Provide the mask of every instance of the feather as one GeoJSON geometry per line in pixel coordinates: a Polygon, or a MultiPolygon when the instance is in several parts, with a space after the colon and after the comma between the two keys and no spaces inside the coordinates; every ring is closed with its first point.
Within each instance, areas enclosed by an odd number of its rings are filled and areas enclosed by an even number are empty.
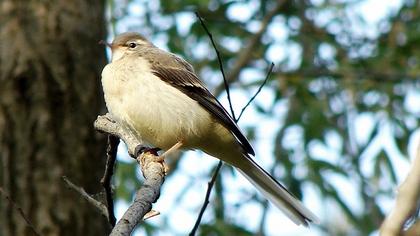
{"type": "Polygon", "coordinates": [[[268,173],[247,155],[244,155],[244,157],[240,164],[237,168],[239,172],[247,178],[263,195],[274,204],[288,216],[294,223],[298,225],[302,224],[308,226],[308,222],[318,223],[319,221],[317,217],[309,210],[292,194],[281,184],[277,181],[268,173]]]}
{"type": "Polygon", "coordinates": [[[241,145],[246,154],[256,155],[247,138],[242,133],[236,123],[220,103],[204,86],[194,73],[188,70],[169,67],[156,66],[152,64],[151,68],[153,73],[162,80],[180,90],[188,96],[199,103],[204,108],[208,111],[224,125],[227,129],[231,131],[241,145]]]}

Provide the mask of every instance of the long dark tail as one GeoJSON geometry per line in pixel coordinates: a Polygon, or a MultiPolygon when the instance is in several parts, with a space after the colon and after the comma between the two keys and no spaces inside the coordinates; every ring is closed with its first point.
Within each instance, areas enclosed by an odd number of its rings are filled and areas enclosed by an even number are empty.
{"type": "Polygon", "coordinates": [[[268,173],[263,169],[248,156],[244,155],[245,157],[241,163],[240,167],[238,168],[239,172],[245,176],[263,195],[287,215],[294,223],[298,225],[302,224],[308,227],[308,223],[311,222],[317,223],[319,219],[298,200],[282,185],[278,182],[268,173]]]}

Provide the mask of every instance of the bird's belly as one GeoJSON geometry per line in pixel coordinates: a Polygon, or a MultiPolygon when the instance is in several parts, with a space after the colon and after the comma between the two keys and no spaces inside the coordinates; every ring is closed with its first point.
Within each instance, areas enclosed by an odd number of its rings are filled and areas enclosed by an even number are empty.
{"type": "Polygon", "coordinates": [[[123,77],[118,76],[108,77],[103,75],[103,84],[106,104],[111,115],[118,121],[129,127],[139,139],[155,147],[165,149],[169,148],[179,141],[183,141],[185,148],[195,148],[204,141],[213,124],[213,120],[210,114],[196,102],[180,91],[164,82],[152,74],[143,71],[132,74],[126,72],[123,77]],[[116,78],[126,78],[125,81],[117,81],[116,78]]]}

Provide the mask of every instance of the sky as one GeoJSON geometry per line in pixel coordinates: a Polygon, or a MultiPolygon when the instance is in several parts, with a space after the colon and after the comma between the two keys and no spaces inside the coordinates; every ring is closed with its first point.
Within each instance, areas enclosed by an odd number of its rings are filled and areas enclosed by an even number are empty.
{"type": "MultiPolygon", "coordinates": [[[[165,219],[168,219],[169,228],[162,228],[157,235],[161,236],[172,235],[184,235],[192,229],[206,192],[208,175],[217,163],[216,159],[199,152],[186,152],[176,173],[165,181],[159,201],[152,207],[166,217],[159,216],[149,219],[150,224],[158,225],[163,224],[165,219]],[[181,191],[186,191],[184,197],[179,201],[178,197],[181,191]]],[[[251,105],[245,113],[238,124],[242,127],[253,126],[258,123],[254,145],[256,152],[255,160],[264,167],[268,168],[273,164],[274,158],[266,153],[273,153],[273,140],[282,124],[281,119],[287,111],[287,105],[283,102],[279,102],[276,106],[273,117],[263,116],[251,105]]],[[[255,230],[259,227],[262,210],[259,204],[251,202],[236,208],[235,203],[244,201],[250,193],[256,192],[255,188],[238,173],[234,174],[224,172],[220,177],[228,188],[225,194],[227,208],[226,212],[229,218],[251,230],[255,230]]],[[[366,0],[357,2],[347,9],[347,14],[354,17],[351,29],[355,34],[365,35],[375,38],[378,34],[378,23],[401,6],[401,1],[366,0]],[[366,24],[360,24],[357,16],[362,16],[366,24]]],[[[290,55],[289,65],[291,69],[299,60],[301,53],[299,46],[287,44],[288,31],[281,19],[275,18],[266,33],[276,38],[276,43],[270,47],[267,53],[268,60],[279,61],[290,55]]],[[[392,162],[399,166],[397,175],[399,180],[403,179],[409,168],[409,162],[401,158],[394,143],[385,138],[391,135],[391,127],[384,121],[383,133],[367,151],[363,156],[369,164],[365,165],[362,171],[368,175],[373,171],[373,155],[383,148],[389,153],[393,154],[392,162]]],[[[315,228],[306,228],[296,226],[274,207],[270,204],[265,227],[267,235],[289,235],[293,236],[310,235],[323,235],[315,228]]],[[[305,183],[303,203],[325,222],[329,219],[342,216],[342,211],[325,211],[325,206],[329,209],[338,209],[332,202],[324,201],[320,197],[315,187],[305,183]]],[[[311,146],[310,151],[321,160],[335,163],[339,161],[339,150],[343,145],[333,132],[326,136],[326,145],[314,142],[311,146]]],[[[350,204],[355,211],[363,211],[357,191],[344,191],[355,188],[356,182],[331,173],[332,184],[337,188],[344,201],[350,204]]],[[[374,125],[374,114],[357,114],[353,117],[356,140],[363,142],[374,125]]],[[[115,32],[119,33],[129,30],[131,26],[142,19],[137,15],[145,14],[140,2],[134,1],[129,8],[129,13],[135,16],[121,19],[117,25],[115,32]]],[[[240,21],[247,21],[251,15],[250,9],[256,9],[254,0],[247,3],[239,3],[230,8],[228,12],[230,18],[240,21]]],[[[237,115],[253,93],[233,89],[231,96],[237,115]]],[[[266,86],[258,96],[255,102],[262,106],[270,107],[274,100],[274,88],[266,86]]],[[[414,89],[407,94],[405,104],[407,108],[419,113],[420,93],[414,89]]],[[[180,32],[188,32],[188,28],[196,20],[193,13],[186,12],[176,18],[178,24],[182,26],[180,32]]],[[[285,138],[291,146],[299,144],[301,130],[297,127],[286,132],[285,138]]],[[[253,70],[245,70],[241,75],[241,80],[248,81],[263,77],[260,72],[253,70]]],[[[327,11],[316,17],[316,22],[321,25],[326,24],[333,13],[327,11]]],[[[133,162],[127,155],[124,146],[120,145],[118,156],[119,160],[125,162],[133,162]]],[[[127,207],[121,200],[116,203],[116,218],[120,218],[127,207]]],[[[385,211],[389,211],[393,205],[393,199],[383,198],[381,206],[385,211]]],[[[157,36],[154,40],[155,44],[165,49],[166,38],[157,36]]],[[[205,55],[209,49],[209,45],[198,45],[196,53],[205,55]]],[[[203,223],[211,222],[210,206],[203,217],[203,223]]],[[[415,142],[411,141],[409,145],[409,153],[413,156],[415,148],[415,142]]],[[[229,107],[224,93],[219,99],[224,106],[229,107]]],[[[327,57],[334,53],[326,46],[323,53],[327,57]]],[[[232,41],[228,43],[233,47],[238,47],[239,42],[232,41]]],[[[136,236],[145,235],[140,228],[135,234],[136,236]]],[[[413,140],[417,140],[419,136],[418,132],[413,135],[413,140]]],[[[322,4],[322,0],[312,0],[322,4]]],[[[249,25],[257,29],[258,25],[249,25]]]]}

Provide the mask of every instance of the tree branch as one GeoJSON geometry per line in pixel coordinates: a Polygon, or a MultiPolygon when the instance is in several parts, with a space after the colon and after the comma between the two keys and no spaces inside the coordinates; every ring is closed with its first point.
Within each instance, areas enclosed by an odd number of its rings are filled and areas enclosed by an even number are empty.
{"type": "Polygon", "coordinates": [[[212,189],[216,181],[216,179],[219,173],[221,168],[223,165],[223,161],[219,161],[219,162],[216,168],[213,173],[211,180],[208,183],[208,185],[205,198],[203,204],[201,208],[198,216],[193,228],[190,233],[189,236],[194,236],[196,233],[201,222],[202,217],[210,201],[209,200],[212,189]]]}
{"type": "Polygon", "coordinates": [[[270,76],[272,72],[274,67],[274,63],[272,62],[269,68],[265,78],[263,82],[259,87],[257,91],[254,95],[247,103],[242,109],[236,121],[240,121],[239,120],[243,114],[246,109],[252,102],[257,96],[261,91],[263,87],[264,87],[270,76]]]}
{"type": "MultiPolygon", "coordinates": [[[[143,185],[137,192],[133,202],[115,226],[110,234],[111,236],[130,235],[136,226],[152,208],[152,204],[158,199],[160,192],[160,188],[163,183],[165,175],[165,168],[162,162],[156,161],[156,156],[149,152],[140,154],[136,159],[141,166],[143,175],[145,178],[143,185]]],[[[142,144],[130,130],[120,125],[116,122],[107,114],[104,116],[99,116],[95,122],[94,125],[97,130],[111,134],[118,137],[126,143],[130,156],[135,156],[135,150],[137,146],[142,144]]]]}
{"type": "MultiPolygon", "coordinates": [[[[416,210],[419,203],[420,197],[420,142],[418,143],[417,151],[416,156],[412,164],[412,167],[406,178],[399,188],[397,195],[396,203],[394,208],[385,220],[382,225],[380,229],[380,236],[393,236],[402,234],[404,225],[407,220],[416,210]]],[[[419,222],[411,226],[416,228],[417,230],[419,222]]]]}
{"type": "Polygon", "coordinates": [[[223,77],[224,87],[227,94],[228,102],[229,100],[229,105],[232,117],[233,117],[235,121],[235,115],[232,104],[230,95],[230,91],[228,83],[228,80],[225,75],[223,64],[222,60],[221,55],[217,47],[212,35],[209,31],[202,18],[197,11],[196,13],[195,13],[201,24],[201,25],[207,34],[209,38],[216,53],[219,65],[219,67],[223,77]]]}
{"type": "Polygon", "coordinates": [[[162,163],[156,162],[156,156],[148,152],[146,153],[142,153],[137,159],[142,168],[142,172],[145,179],[143,185],[137,192],[134,200],[131,206],[127,210],[112,231],[110,236],[129,236],[139,222],[144,218],[146,214],[152,210],[152,203],[156,202],[159,197],[160,193],[160,188],[163,183],[165,175],[165,168],[162,163]]]}
{"type": "Polygon", "coordinates": [[[110,134],[114,136],[118,137],[123,140],[127,147],[128,151],[128,152],[131,156],[135,156],[135,149],[138,145],[142,144],[141,143],[130,130],[122,126],[112,119],[108,113],[107,114],[102,116],[98,116],[94,123],[94,128],[99,131],[101,132],[110,134]]]}
{"type": "Polygon", "coordinates": [[[79,187],[69,180],[66,176],[62,176],[62,178],[66,185],[71,189],[80,194],[80,196],[97,209],[98,209],[101,214],[108,219],[109,219],[107,208],[104,204],[90,196],[83,188],[79,187]]]}
{"type": "Polygon", "coordinates": [[[106,154],[107,156],[106,166],[105,169],[104,174],[100,181],[105,191],[107,207],[108,215],[108,220],[112,227],[114,227],[116,223],[116,220],[114,212],[113,193],[112,185],[111,182],[114,171],[115,164],[118,147],[119,142],[120,142],[118,137],[112,135],[108,135],[108,139],[107,141],[108,145],[106,154]]]}
{"type": "Polygon", "coordinates": [[[0,187],[0,194],[3,195],[12,207],[17,210],[27,225],[34,235],[39,236],[41,236],[40,235],[35,228],[29,219],[24,212],[22,208],[15,203],[8,194],[4,191],[2,187],[0,187]]]}

